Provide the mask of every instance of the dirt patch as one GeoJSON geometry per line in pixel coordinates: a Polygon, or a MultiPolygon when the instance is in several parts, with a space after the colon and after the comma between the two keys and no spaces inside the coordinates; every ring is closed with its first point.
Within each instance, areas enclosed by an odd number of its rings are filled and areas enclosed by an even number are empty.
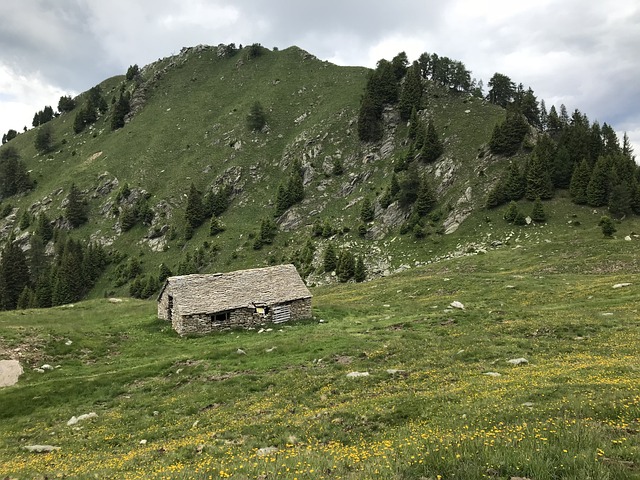
{"type": "Polygon", "coordinates": [[[23,372],[23,368],[17,360],[0,360],[0,387],[11,386],[17,383],[19,377],[23,372]]]}

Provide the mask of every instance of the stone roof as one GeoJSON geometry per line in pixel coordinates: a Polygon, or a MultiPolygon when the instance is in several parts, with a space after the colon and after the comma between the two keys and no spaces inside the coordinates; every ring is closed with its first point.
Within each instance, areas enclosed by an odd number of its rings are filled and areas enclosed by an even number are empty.
{"type": "Polygon", "coordinates": [[[251,307],[255,304],[264,304],[269,305],[313,297],[293,265],[280,265],[271,267],[243,270],[226,273],[206,274],[197,274],[168,277],[158,297],[159,301],[166,290],[173,297],[174,305],[180,315],[187,315],[220,312],[245,307],[251,307]]]}

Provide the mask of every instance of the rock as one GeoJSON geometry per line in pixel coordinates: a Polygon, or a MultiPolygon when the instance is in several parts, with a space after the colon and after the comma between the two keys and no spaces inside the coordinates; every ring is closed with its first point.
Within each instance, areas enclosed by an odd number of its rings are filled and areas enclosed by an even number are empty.
{"type": "Polygon", "coordinates": [[[38,373],[45,373],[45,370],[44,370],[40,368],[35,368],[34,371],[38,373]]]}
{"type": "Polygon", "coordinates": [[[391,375],[402,375],[406,373],[406,371],[405,370],[395,369],[387,369],[386,372],[391,375]]]}
{"type": "Polygon", "coordinates": [[[605,316],[613,316],[613,313],[611,312],[604,312],[600,315],[605,316]]]}
{"type": "Polygon", "coordinates": [[[482,374],[488,376],[493,377],[500,377],[501,375],[500,373],[491,371],[490,372],[486,372],[482,374]]]}
{"type": "Polygon", "coordinates": [[[632,239],[631,237],[627,235],[628,236],[625,236],[624,240],[627,241],[631,241],[632,239]]]}
{"type": "Polygon", "coordinates": [[[465,308],[465,307],[461,302],[457,301],[454,301],[450,303],[450,306],[453,308],[464,310],[465,308]]]}
{"type": "Polygon", "coordinates": [[[265,352],[270,353],[276,350],[278,348],[274,346],[274,347],[269,348],[265,349],[265,352]]]}
{"type": "Polygon", "coordinates": [[[145,439],[141,439],[139,442],[140,445],[145,445],[147,444],[147,440],[145,439]]]}
{"type": "Polygon", "coordinates": [[[61,449],[61,447],[49,445],[30,445],[22,447],[30,452],[37,453],[46,453],[56,451],[61,449]]]}
{"type": "Polygon", "coordinates": [[[64,344],[67,346],[73,345],[71,344],[73,343],[72,340],[68,339],[69,340],[66,340],[64,344]]]}
{"type": "Polygon", "coordinates": [[[87,414],[83,414],[77,417],[73,416],[68,420],[67,425],[70,426],[77,424],[78,422],[93,418],[96,418],[98,415],[94,412],[92,412],[87,414]]]}
{"type": "Polygon", "coordinates": [[[108,299],[109,303],[117,304],[118,303],[122,303],[123,301],[123,299],[119,298],[110,298],[108,299]]]}
{"type": "Polygon", "coordinates": [[[246,352],[242,349],[238,348],[236,353],[242,355],[246,355],[246,352]]]}
{"type": "Polygon", "coordinates": [[[43,370],[49,370],[49,371],[54,369],[53,366],[52,366],[48,364],[43,364],[40,368],[43,370]]]}
{"type": "Polygon", "coordinates": [[[529,225],[532,223],[532,218],[528,216],[525,219],[526,224],[529,225]]]}
{"type": "Polygon", "coordinates": [[[628,283],[620,283],[613,285],[613,287],[611,288],[617,289],[625,287],[632,285],[633,284],[626,282],[628,283]]]}
{"type": "Polygon", "coordinates": [[[520,405],[527,407],[532,408],[534,404],[533,402],[525,402],[520,405]]]}
{"type": "Polygon", "coordinates": [[[353,371],[355,372],[351,372],[346,375],[349,378],[353,378],[364,377],[369,376],[369,372],[361,372],[353,371]]]}
{"type": "Polygon", "coordinates": [[[20,375],[23,373],[23,368],[17,360],[0,360],[0,387],[10,386],[16,384],[20,375]]]}
{"type": "Polygon", "coordinates": [[[263,447],[259,449],[258,448],[257,455],[260,456],[266,456],[278,452],[278,448],[274,446],[271,446],[267,447],[263,447]]]}
{"type": "Polygon", "coordinates": [[[510,480],[532,480],[526,477],[510,477],[510,480]]]}
{"type": "Polygon", "coordinates": [[[522,357],[518,358],[516,358],[508,360],[507,359],[507,363],[509,363],[513,365],[521,365],[530,363],[528,361],[528,360],[522,357]]]}

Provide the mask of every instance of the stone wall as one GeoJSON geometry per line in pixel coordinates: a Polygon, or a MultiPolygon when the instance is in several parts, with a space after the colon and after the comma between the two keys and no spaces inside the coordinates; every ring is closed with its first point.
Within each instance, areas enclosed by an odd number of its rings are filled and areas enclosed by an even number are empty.
{"type": "MultiPolygon", "coordinates": [[[[270,306],[270,313],[264,315],[255,313],[253,308],[243,308],[230,311],[229,320],[223,322],[217,321],[211,321],[211,314],[200,314],[185,316],[174,315],[172,321],[172,325],[174,329],[179,335],[198,334],[205,334],[230,328],[241,328],[258,327],[272,321],[271,313],[276,305],[270,306]]],[[[311,299],[304,299],[295,301],[289,303],[291,314],[291,321],[311,318],[312,314],[311,307],[311,299]]],[[[158,306],[160,318],[166,318],[166,303],[164,307],[165,317],[160,317],[162,300],[158,306]]]]}

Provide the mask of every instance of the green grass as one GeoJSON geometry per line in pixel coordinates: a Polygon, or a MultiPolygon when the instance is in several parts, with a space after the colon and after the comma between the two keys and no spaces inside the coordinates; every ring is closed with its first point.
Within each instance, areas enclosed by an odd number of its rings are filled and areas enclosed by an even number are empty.
{"type": "Polygon", "coordinates": [[[530,237],[482,254],[455,258],[362,284],[333,285],[313,289],[316,320],[288,325],[270,332],[234,331],[204,337],[180,338],[155,317],[155,303],[129,300],[116,304],[100,298],[65,308],[0,314],[1,347],[4,358],[20,347],[26,371],[17,385],[0,390],[0,476],[23,477],[45,476],[143,478],[447,478],[619,479],[640,478],[640,439],[639,350],[637,265],[633,261],[633,242],[601,239],[588,230],[570,242],[564,236],[550,243],[538,241],[529,229],[530,237]],[[23,444],[56,444],[62,450],[41,456],[22,451],[23,444]],[[95,411],[99,416],[71,428],[65,424],[71,416],[95,411]],[[61,368],[42,374],[31,369],[45,362],[61,368]],[[515,367],[506,360],[523,356],[529,364],[515,367]],[[279,451],[262,457],[258,448],[276,446],[279,451]],[[346,378],[350,371],[369,371],[369,377],[346,378]],[[447,308],[455,299],[465,304],[465,311],[447,308]],[[615,283],[631,282],[629,288],[613,289],[615,283]],[[391,376],[386,369],[403,370],[391,376]]]}

